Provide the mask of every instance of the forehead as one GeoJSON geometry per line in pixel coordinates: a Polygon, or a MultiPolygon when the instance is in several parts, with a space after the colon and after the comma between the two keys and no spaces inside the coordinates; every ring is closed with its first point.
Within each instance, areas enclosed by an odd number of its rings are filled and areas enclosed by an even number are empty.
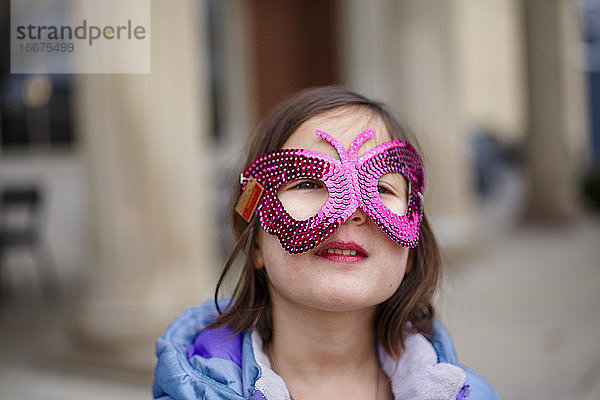
{"type": "Polygon", "coordinates": [[[335,109],[319,114],[306,121],[287,139],[281,148],[297,148],[313,150],[339,158],[337,153],[333,146],[315,134],[316,130],[324,131],[336,139],[347,149],[358,135],[366,129],[372,129],[376,130],[376,136],[367,140],[358,151],[359,156],[378,145],[390,141],[391,137],[382,118],[364,107],[353,106],[335,109]]]}

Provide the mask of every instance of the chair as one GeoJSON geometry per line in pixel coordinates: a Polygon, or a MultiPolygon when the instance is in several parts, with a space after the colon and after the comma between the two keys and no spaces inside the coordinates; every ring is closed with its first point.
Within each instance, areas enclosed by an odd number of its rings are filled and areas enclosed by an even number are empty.
{"type": "Polygon", "coordinates": [[[45,297],[50,300],[55,300],[59,290],[58,278],[48,250],[44,244],[42,234],[43,222],[41,210],[43,202],[43,198],[39,187],[34,185],[7,186],[0,191],[0,300],[3,294],[3,277],[6,273],[4,262],[8,260],[6,256],[11,251],[19,248],[29,250],[37,270],[42,291],[45,297]]]}

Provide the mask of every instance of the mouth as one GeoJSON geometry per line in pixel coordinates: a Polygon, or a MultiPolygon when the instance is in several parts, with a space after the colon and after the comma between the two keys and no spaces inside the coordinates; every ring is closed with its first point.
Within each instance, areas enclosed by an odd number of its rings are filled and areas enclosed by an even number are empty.
{"type": "Polygon", "coordinates": [[[326,243],[319,249],[315,252],[316,256],[323,258],[331,262],[352,264],[360,262],[364,260],[369,256],[366,250],[356,243],[352,242],[333,241],[326,243]]]}

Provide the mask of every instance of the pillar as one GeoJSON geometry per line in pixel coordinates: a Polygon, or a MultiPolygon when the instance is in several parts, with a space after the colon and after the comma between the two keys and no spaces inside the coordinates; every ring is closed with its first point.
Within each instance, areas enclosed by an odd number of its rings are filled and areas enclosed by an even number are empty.
{"type": "Polygon", "coordinates": [[[584,56],[578,56],[578,31],[575,5],[561,0],[522,0],[525,27],[528,88],[527,166],[529,177],[529,194],[525,216],[530,220],[542,222],[561,222],[571,220],[577,215],[579,207],[577,202],[578,188],[577,173],[585,156],[586,143],[585,104],[585,94],[580,66],[584,56]]]}
{"type": "Polygon", "coordinates": [[[426,209],[441,244],[448,249],[461,249],[472,245],[474,236],[474,222],[471,218],[470,207],[474,200],[471,187],[472,173],[469,163],[468,142],[457,102],[455,43],[452,24],[453,2],[426,0],[378,0],[370,2],[353,0],[344,3],[341,11],[345,26],[342,32],[345,65],[344,78],[347,85],[370,96],[383,100],[392,106],[413,128],[423,154],[426,167],[427,181],[425,200],[426,209]]]}
{"type": "Polygon", "coordinates": [[[186,307],[196,304],[211,295],[220,265],[215,247],[212,195],[213,185],[208,171],[210,160],[207,102],[204,37],[201,2],[182,0],[175,2],[152,0],[152,65],[150,74],[130,75],[83,75],[78,77],[76,91],[77,119],[86,164],[92,236],[89,280],[75,323],[76,336],[85,349],[102,361],[132,368],[149,369],[154,365],[154,342],[170,322],[186,307]]]}

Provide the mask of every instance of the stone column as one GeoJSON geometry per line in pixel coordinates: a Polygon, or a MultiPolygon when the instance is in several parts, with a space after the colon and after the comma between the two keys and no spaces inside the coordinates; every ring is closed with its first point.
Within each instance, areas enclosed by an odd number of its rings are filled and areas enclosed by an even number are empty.
{"type": "Polygon", "coordinates": [[[396,54],[399,50],[395,44],[397,39],[393,35],[396,18],[393,0],[375,0],[371,1],[353,0],[347,0],[339,3],[339,35],[342,49],[341,53],[340,74],[345,85],[360,93],[370,97],[389,101],[393,96],[396,84],[396,78],[393,72],[396,66],[395,61],[396,54]]]}
{"type": "Polygon", "coordinates": [[[525,216],[532,220],[543,222],[555,222],[573,219],[578,210],[577,197],[578,189],[576,172],[584,156],[583,152],[586,147],[585,98],[585,94],[580,67],[584,57],[578,54],[578,30],[575,5],[561,0],[524,0],[522,3],[527,51],[528,103],[529,128],[527,134],[527,149],[529,180],[529,197],[525,216]]]}
{"type": "Polygon", "coordinates": [[[442,245],[448,248],[457,249],[472,245],[473,233],[473,223],[469,218],[469,208],[472,201],[471,176],[472,172],[469,167],[468,143],[460,114],[456,84],[455,57],[456,44],[453,35],[453,2],[430,0],[380,0],[369,2],[355,0],[346,3],[342,10],[344,24],[343,39],[346,70],[344,74],[346,85],[391,104],[413,127],[422,151],[427,169],[426,208],[442,245]]]}
{"type": "Polygon", "coordinates": [[[176,2],[152,1],[152,73],[147,75],[95,75],[78,77],[75,102],[82,147],[86,162],[92,236],[89,281],[76,323],[78,338],[94,356],[108,363],[117,363],[129,367],[148,369],[154,365],[153,343],[166,327],[185,307],[196,304],[211,295],[220,264],[216,257],[212,198],[213,184],[208,172],[209,145],[204,35],[202,13],[203,2],[180,0],[176,2]]]}

